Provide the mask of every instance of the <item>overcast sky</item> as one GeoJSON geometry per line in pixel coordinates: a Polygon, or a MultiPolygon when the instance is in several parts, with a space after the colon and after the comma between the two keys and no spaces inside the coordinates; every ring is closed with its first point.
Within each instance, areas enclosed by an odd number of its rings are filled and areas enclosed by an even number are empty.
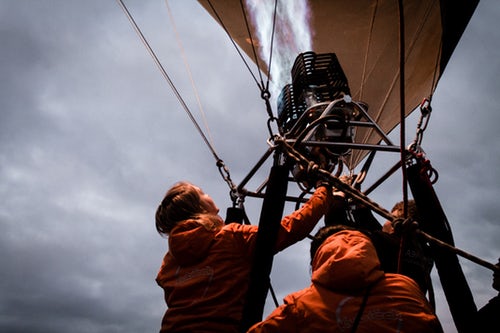
{"type": "MultiPolygon", "coordinates": [[[[154,213],[167,188],[178,180],[185,179],[199,185],[215,199],[223,216],[230,205],[229,188],[218,172],[214,158],[139,39],[116,1],[1,0],[0,5],[0,224],[0,332],[156,332],[165,308],[162,291],[154,280],[168,244],[154,229],[154,213]]],[[[500,257],[500,177],[496,174],[500,163],[500,110],[499,106],[500,42],[500,3],[496,0],[482,0],[451,59],[435,93],[431,118],[423,140],[423,147],[440,176],[435,188],[452,228],[457,247],[493,263],[500,257]]],[[[223,31],[196,1],[172,0],[170,5],[199,93],[215,150],[228,167],[233,181],[239,183],[267,150],[267,114],[255,83],[223,31]]],[[[203,126],[164,1],[124,1],[188,105],[203,126]]],[[[309,242],[304,241],[276,256],[272,280],[279,300],[289,293],[309,284],[308,254],[309,242]]],[[[492,272],[469,261],[460,259],[478,306],[483,306],[496,292],[491,288],[492,272]]],[[[388,210],[402,197],[400,179],[393,179],[370,197],[388,210]]],[[[455,332],[444,297],[438,294],[438,312],[446,332],[455,332]]],[[[249,198],[245,204],[252,223],[258,224],[261,201],[249,198]]],[[[416,117],[409,117],[407,131],[411,137],[416,127],[416,117]]],[[[266,167],[258,176],[266,176],[270,168],[266,167]]]]}

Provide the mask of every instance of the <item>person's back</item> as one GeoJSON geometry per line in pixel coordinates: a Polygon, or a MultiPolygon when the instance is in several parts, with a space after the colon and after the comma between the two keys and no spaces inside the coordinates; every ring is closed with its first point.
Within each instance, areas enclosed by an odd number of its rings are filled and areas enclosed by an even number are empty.
{"type": "Polygon", "coordinates": [[[225,226],[220,230],[211,232],[204,229],[199,225],[193,225],[194,222],[185,222],[173,230],[169,237],[169,252],[165,255],[163,263],[156,280],[165,292],[165,298],[168,308],[163,319],[161,332],[237,332],[247,286],[247,282],[251,267],[251,253],[257,232],[257,227],[232,223],[225,226]]]}
{"type": "Polygon", "coordinates": [[[309,287],[285,297],[283,304],[270,314],[266,320],[253,326],[249,333],[268,332],[368,332],[372,333],[383,332],[443,332],[440,323],[418,286],[412,279],[400,274],[386,273],[381,270],[376,251],[368,237],[359,231],[351,230],[344,230],[329,236],[316,251],[310,250],[315,254],[312,263],[312,283],[309,287]]]}

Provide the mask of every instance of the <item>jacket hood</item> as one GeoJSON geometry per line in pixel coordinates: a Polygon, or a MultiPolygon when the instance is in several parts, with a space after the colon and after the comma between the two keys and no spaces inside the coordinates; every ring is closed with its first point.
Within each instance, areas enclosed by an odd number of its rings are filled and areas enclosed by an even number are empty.
{"type": "Polygon", "coordinates": [[[213,243],[216,230],[209,230],[195,220],[187,220],[174,227],[168,236],[169,252],[177,261],[182,266],[190,265],[200,261],[206,257],[209,249],[213,243]]]}
{"type": "Polygon", "coordinates": [[[343,292],[348,291],[356,291],[367,287],[383,277],[384,273],[381,269],[376,250],[367,236],[358,231],[345,230],[336,233],[327,238],[319,248],[313,260],[312,267],[312,282],[329,289],[343,292]]]}

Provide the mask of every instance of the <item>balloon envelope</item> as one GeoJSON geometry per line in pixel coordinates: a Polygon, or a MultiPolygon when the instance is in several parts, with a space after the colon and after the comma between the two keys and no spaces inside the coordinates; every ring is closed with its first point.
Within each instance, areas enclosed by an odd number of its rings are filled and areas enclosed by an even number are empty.
{"type": "MultiPolygon", "coordinates": [[[[388,133],[401,122],[400,77],[400,19],[398,1],[378,0],[311,0],[309,3],[311,16],[309,21],[312,32],[312,50],[301,50],[319,53],[335,53],[347,77],[352,97],[356,101],[368,103],[370,116],[384,132],[388,133]]],[[[431,98],[439,79],[475,9],[480,0],[404,0],[404,55],[405,85],[404,114],[408,115],[417,107],[424,98],[431,98]]],[[[257,55],[261,54],[259,48],[263,43],[257,39],[259,26],[249,18],[245,18],[239,1],[215,0],[199,0],[200,4],[225,28],[231,37],[250,58],[255,59],[251,39],[257,55]],[[247,22],[253,38],[249,38],[247,22]]],[[[373,128],[362,128],[356,132],[355,143],[370,144],[380,144],[381,138],[373,128]]],[[[353,150],[348,166],[352,169],[361,161],[368,151],[364,150],[353,150]]],[[[258,64],[262,71],[267,72],[266,59],[259,59],[258,64]]],[[[278,26],[275,30],[276,35],[287,29],[278,26]]],[[[278,0],[278,12],[283,2],[278,0]]],[[[270,15],[268,20],[272,22],[274,16],[270,15]]]]}

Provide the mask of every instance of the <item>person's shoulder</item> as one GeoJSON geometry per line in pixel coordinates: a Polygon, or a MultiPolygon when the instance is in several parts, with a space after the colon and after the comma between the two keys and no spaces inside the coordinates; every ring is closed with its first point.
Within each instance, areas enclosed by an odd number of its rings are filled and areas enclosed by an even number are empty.
{"type": "Polygon", "coordinates": [[[304,306],[304,304],[310,304],[312,299],[318,299],[319,295],[316,290],[310,286],[305,288],[295,291],[285,296],[283,299],[284,304],[289,307],[296,307],[300,308],[304,306]]]}
{"type": "Polygon", "coordinates": [[[226,246],[232,246],[234,247],[233,251],[251,251],[247,253],[251,253],[253,251],[258,231],[258,226],[254,225],[250,225],[235,223],[230,223],[223,226],[221,230],[217,233],[216,237],[216,241],[226,244],[226,246]]]}
{"type": "Polygon", "coordinates": [[[221,233],[257,233],[258,229],[258,225],[251,225],[236,223],[231,223],[224,225],[222,229],[221,228],[221,233]]]}
{"type": "Polygon", "coordinates": [[[405,290],[409,292],[416,292],[420,290],[416,281],[409,277],[405,275],[396,273],[385,273],[383,279],[386,286],[391,288],[405,290]]]}
{"type": "Polygon", "coordinates": [[[229,232],[256,232],[260,229],[257,225],[249,224],[244,224],[233,222],[226,224],[222,227],[222,231],[229,232]]]}

